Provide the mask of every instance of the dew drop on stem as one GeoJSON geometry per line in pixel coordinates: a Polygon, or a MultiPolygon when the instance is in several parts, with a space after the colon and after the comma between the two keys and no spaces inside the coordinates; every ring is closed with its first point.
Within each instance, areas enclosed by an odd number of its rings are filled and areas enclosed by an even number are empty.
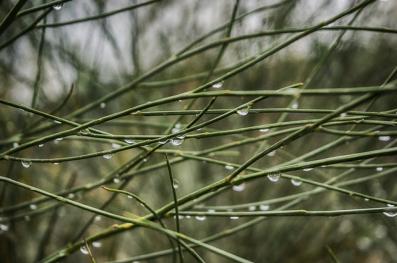
{"type": "Polygon", "coordinates": [[[206,220],[206,216],[195,216],[195,219],[199,221],[203,221],[206,220]]]}
{"type": "Polygon", "coordinates": [[[58,3],[60,4],[56,4],[52,6],[54,10],[59,11],[62,9],[63,5],[63,3],[58,3]]]}
{"type": "Polygon", "coordinates": [[[112,154],[105,154],[104,153],[103,158],[108,160],[112,158],[112,154]]]}
{"type": "Polygon", "coordinates": [[[292,185],[296,186],[300,186],[302,183],[303,182],[298,179],[291,179],[291,181],[292,185]]]}
{"type": "Polygon", "coordinates": [[[85,255],[88,255],[89,253],[87,248],[85,245],[80,247],[80,252],[85,255]]]}
{"type": "Polygon", "coordinates": [[[244,183],[237,185],[233,185],[232,190],[233,188],[233,191],[237,192],[241,192],[245,190],[245,183],[244,183]]]}
{"type": "Polygon", "coordinates": [[[133,144],[134,142],[134,140],[132,139],[125,139],[124,141],[129,144],[133,144]]]}
{"type": "Polygon", "coordinates": [[[21,161],[22,166],[25,168],[29,168],[31,166],[32,162],[30,161],[22,160],[24,161],[21,161]]]}
{"type": "Polygon", "coordinates": [[[270,206],[267,204],[261,204],[259,207],[260,210],[262,211],[266,211],[270,209],[270,206]]]}
{"type": "Polygon", "coordinates": [[[280,174],[278,173],[270,173],[272,174],[268,174],[267,177],[270,181],[275,183],[279,181],[280,177],[280,174]]]}
{"type": "Polygon", "coordinates": [[[245,116],[248,115],[250,108],[251,107],[247,107],[237,110],[237,114],[241,116],[245,116]]]}
{"type": "Polygon", "coordinates": [[[212,85],[212,88],[218,89],[223,87],[224,81],[219,81],[221,82],[218,82],[212,85]]]}

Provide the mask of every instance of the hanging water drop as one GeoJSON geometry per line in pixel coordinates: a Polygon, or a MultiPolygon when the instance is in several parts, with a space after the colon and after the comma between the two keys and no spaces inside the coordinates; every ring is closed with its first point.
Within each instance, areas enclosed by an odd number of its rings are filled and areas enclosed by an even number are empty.
{"type": "Polygon", "coordinates": [[[302,183],[303,182],[297,179],[291,179],[291,181],[292,185],[296,186],[300,186],[302,183]]]}
{"type": "Polygon", "coordinates": [[[95,242],[92,242],[92,246],[96,248],[98,248],[102,247],[102,243],[97,241],[93,241],[95,242]]]}
{"type": "Polygon", "coordinates": [[[134,142],[134,140],[132,139],[125,139],[124,141],[129,144],[133,144],[134,142]]]}
{"type": "Polygon", "coordinates": [[[309,167],[308,168],[304,168],[303,171],[307,172],[313,170],[313,168],[309,167]]]}
{"type": "Polygon", "coordinates": [[[37,209],[37,205],[35,204],[30,204],[29,207],[31,210],[36,210],[37,209]]]}
{"type": "Polygon", "coordinates": [[[56,4],[52,6],[54,10],[58,11],[62,9],[63,5],[63,3],[58,3],[60,4],[56,4]]]}
{"type": "Polygon", "coordinates": [[[159,144],[163,145],[167,143],[169,141],[167,140],[162,140],[158,142],[160,143],[159,144]]]}
{"type": "Polygon", "coordinates": [[[173,187],[174,189],[178,189],[179,187],[179,182],[178,181],[174,179],[173,182],[173,187]]]}
{"type": "Polygon", "coordinates": [[[280,174],[278,173],[271,173],[267,175],[267,176],[270,181],[275,183],[279,181],[280,177],[280,174]]]}
{"type": "Polygon", "coordinates": [[[62,138],[56,138],[54,141],[55,144],[57,144],[64,139],[62,138]]]}
{"type": "Polygon", "coordinates": [[[121,147],[121,145],[116,143],[112,143],[111,145],[113,149],[117,149],[121,147]]]}
{"type": "Polygon", "coordinates": [[[390,141],[391,137],[392,136],[380,136],[379,135],[378,140],[381,141],[385,142],[390,141]]]}
{"type": "Polygon", "coordinates": [[[250,211],[256,211],[256,206],[252,205],[253,206],[249,206],[248,209],[250,211]]]}
{"type": "Polygon", "coordinates": [[[31,166],[32,162],[30,161],[22,160],[24,161],[21,161],[22,166],[25,168],[29,168],[31,166]]]}
{"type": "MultiPolygon", "coordinates": [[[[397,211],[386,211],[388,212],[384,212],[382,213],[388,217],[396,217],[397,215],[397,211]]],[[[388,207],[395,207],[395,206],[391,204],[387,204],[388,207]]]]}
{"type": "Polygon", "coordinates": [[[75,194],[73,193],[69,193],[67,197],[70,199],[74,199],[75,198],[75,194]]]}
{"type": "Polygon", "coordinates": [[[268,153],[267,156],[271,157],[275,156],[276,152],[277,151],[272,151],[268,153]]]}
{"type": "Polygon", "coordinates": [[[130,195],[127,195],[128,200],[129,199],[133,199],[134,198],[130,195]]]}
{"type": "Polygon", "coordinates": [[[245,183],[244,183],[237,185],[233,185],[232,189],[234,190],[232,191],[241,192],[245,190],[245,183]]]}
{"type": "Polygon", "coordinates": [[[54,119],[54,123],[57,124],[61,124],[61,121],[55,120],[54,119]]]}
{"type": "Polygon", "coordinates": [[[184,140],[185,139],[181,139],[177,137],[172,139],[171,140],[171,144],[174,146],[178,146],[182,144],[184,140]]]}
{"type": "Polygon", "coordinates": [[[5,224],[0,224],[0,230],[1,232],[5,232],[9,230],[9,226],[5,224]]]}
{"type": "Polygon", "coordinates": [[[113,181],[113,183],[117,183],[116,184],[120,183],[120,179],[118,178],[114,178],[113,181]]]}
{"type": "Polygon", "coordinates": [[[195,216],[196,220],[201,221],[202,221],[206,220],[206,216],[195,216]]]}
{"type": "Polygon", "coordinates": [[[291,104],[291,108],[294,109],[298,109],[299,105],[300,104],[296,101],[295,101],[291,104]]]}
{"type": "Polygon", "coordinates": [[[208,213],[215,213],[215,210],[213,209],[208,209],[208,213]]]}
{"type": "Polygon", "coordinates": [[[263,128],[259,130],[261,133],[265,133],[269,131],[269,129],[267,128],[263,128]]]}
{"type": "Polygon", "coordinates": [[[249,109],[251,108],[247,107],[245,108],[244,108],[237,110],[237,114],[241,116],[245,116],[249,113],[249,109]]]}
{"type": "Polygon", "coordinates": [[[376,167],[376,171],[380,172],[383,171],[383,167],[376,167]]]}
{"type": "Polygon", "coordinates": [[[38,147],[40,148],[44,146],[44,144],[39,144],[38,147]]]}
{"type": "Polygon", "coordinates": [[[85,254],[86,255],[90,254],[89,253],[88,250],[86,246],[81,246],[80,249],[81,253],[85,254]]]}
{"type": "Polygon", "coordinates": [[[94,217],[94,221],[98,222],[101,221],[102,217],[98,215],[94,217]]]}
{"type": "Polygon", "coordinates": [[[106,103],[102,102],[101,104],[100,102],[100,108],[103,109],[106,107],[106,103]]]}
{"type": "Polygon", "coordinates": [[[235,169],[234,168],[232,165],[231,165],[225,165],[225,169],[230,171],[235,169]]]}
{"type": "Polygon", "coordinates": [[[230,219],[232,220],[236,220],[240,218],[237,216],[231,216],[230,219]]]}
{"type": "Polygon", "coordinates": [[[13,148],[15,148],[19,146],[19,143],[17,142],[13,142],[13,148]]]}
{"type": "Polygon", "coordinates": [[[224,83],[224,81],[219,81],[221,82],[218,82],[212,85],[212,89],[213,88],[217,89],[222,88],[222,87],[224,83]]]}
{"type": "Polygon", "coordinates": [[[105,154],[104,153],[103,158],[108,160],[112,158],[112,154],[105,154]]]}
{"type": "Polygon", "coordinates": [[[266,204],[261,204],[259,207],[260,210],[262,211],[266,211],[270,209],[270,206],[266,204]]]}

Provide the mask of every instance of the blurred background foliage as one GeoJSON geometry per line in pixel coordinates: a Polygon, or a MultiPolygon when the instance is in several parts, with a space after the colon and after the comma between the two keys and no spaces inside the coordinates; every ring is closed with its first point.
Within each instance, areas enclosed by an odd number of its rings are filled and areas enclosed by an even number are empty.
{"type": "MultiPolygon", "coordinates": [[[[55,27],[49,25],[103,13],[139,3],[144,1],[126,1],[74,0],[65,2],[60,10],[53,10],[30,31],[0,50],[0,98],[18,103],[60,116],[65,116],[141,76],[173,56],[190,43],[213,29],[228,23],[235,1],[225,0],[182,1],[164,0],[101,19],[55,27]],[[38,91],[37,99],[33,102],[35,86],[38,91]]],[[[379,214],[335,217],[271,217],[249,228],[210,244],[256,262],[331,262],[330,249],[341,262],[395,262],[397,221],[379,214]]],[[[1,217],[16,217],[0,235],[0,257],[2,262],[35,262],[74,241],[92,214],[82,210],[50,201],[2,214],[1,217]]],[[[381,85],[397,64],[396,35],[364,31],[346,31],[337,47],[328,55],[308,88],[332,88],[381,85]]],[[[309,35],[243,72],[226,80],[222,89],[247,90],[277,89],[290,84],[305,81],[341,32],[324,30],[309,35]]],[[[206,77],[219,51],[219,45],[169,67],[140,83],[138,87],[86,113],[70,118],[78,122],[83,122],[164,97],[192,90],[207,81],[206,77]]],[[[247,16],[234,23],[231,37],[266,31],[306,27],[320,22],[353,5],[353,1],[319,1],[297,0],[281,1],[248,0],[239,2],[237,17],[263,6],[270,6],[247,16]]],[[[133,149],[114,154],[110,160],[99,157],[60,163],[33,163],[27,170],[15,161],[0,161],[1,174],[55,193],[69,188],[92,184],[140,153],[141,149],[133,149]]],[[[101,240],[92,250],[97,262],[117,260],[167,248],[169,244],[165,236],[143,229],[136,229],[101,240]]],[[[2,105],[0,109],[0,145],[2,152],[26,141],[66,129],[63,124],[44,130],[38,128],[53,122],[20,110],[2,105]]],[[[247,183],[243,192],[226,191],[195,207],[241,204],[277,198],[314,189],[311,185],[294,186],[284,179],[274,185],[265,178],[247,183]]],[[[188,160],[171,166],[178,184],[177,195],[182,196],[222,178],[230,173],[224,166],[195,160],[188,160]]],[[[166,166],[160,168],[137,173],[126,188],[157,208],[173,201],[166,166]]],[[[71,156],[111,149],[111,141],[88,141],[80,136],[71,136],[55,143],[47,143],[42,147],[32,147],[17,153],[17,157],[50,158],[71,156]]],[[[142,116],[136,113],[95,127],[113,134],[161,135],[177,119],[176,115],[142,116]]],[[[229,44],[212,79],[222,74],[239,61],[287,39],[291,33],[244,39],[229,44]]],[[[271,167],[316,149],[341,136],[317,132],[289,144],[273,156],[266,156],[254,165],[259,168],[271,167]]],[[[369,202],[325,190],[294,205],[290,209],[326,210],[372,206],[369,202]]],[[[359,14],[353,25],[395,28],[397,20],[397,2],[391,0],[372,3],[359,14]]],[[[208,218],[203,221],[185,218],[180,220],[182,232],[199,239],[245,222],[251,219],[208,218]]],[[[170,149],[169,157],[174,159],[173,150],[198,151],[263,134],[257,130],[233,135],[185,140],[181,146],[165,145],[162,149],[170,149]]],[[[246,116],[234,115],[207,127],[202,131],[225,130],[277,122],[280,113],[251,113],[246,116]]],[[[397,197],[394,173],[350,187],[352,190],[391,200],[397,197]]],[[[360,137],[310,159],[317,159],[380,148],[386,144],[372,137],[360,137]]],[[[352,100],[353,96],[302,97],[294,108],[333,109],[352,100]]],[[[243,163],[260,149],[261,141],[210,155],[210,157],[228,162],[243,163]]],[[[2,183],[0,189],[1,207],[5,208],[39,197],[34,193],[2,183]]],[[[139,204],[120,194],[106,210],[116,213],[143,215],[147,213],[139,204]]],[[[112,194],[100,188],[89,191],[80,191],[68,197],[99,208],[112,194]]],[[[0,46],[33,23],[41,12],[20,16],[1,36],[0,46]]],[[[323,182],[345,171],[335,168],[318,168],[322,173],[297,171],[290,173],[323,182]]],[[[94,234],[118,222],[99,216],[77,240],[94,234]]],[[[248,101],[245,97],[221,97],[214,102],[213,109],[233,108],[248,101]]],[[[395,93],[376,100],[370,111],[384,111],[397,107],[395,93]]],[[[256,104],[253,108],[287,108],[290,99],[274,97],[256,104]]],[[[182,101],[153,107],[149,110],[183,110],[187,102],[182,101]]],[[[208,262],[225,262],[229,261],[202,249],[196,249],[208,262]]],[[[164,154],[153,154],[139,169],[164,162],[164,154]]],[[[287,116],[286,121],[319,118],[322,114],[293,114],[287,116]]],[[[374,173],[373,169],[356,169],[345,180],[357,178],[374,173]]],[[[77,252],[63,262],[89,262],[88,256],[77,252]]],[[[16,1],[0,1],[0,17],[4,17],[16,1]]],[[[198,46],[222,39],[225,33],[224,29],[203,40],[198,46]]],[[[193,105],[193,109],[202,109],[209,101],[203,97],[193,105]]],[[[48,1],[32,0],[27,2],[24,8],[40,5],[48,1]]],[[[196,115],[186,115],[179,121],[183,126],[189,123],[196,115]]],[[[347,25],[353,16],[336,21],[332,26],[347,25]]],[[[394,162],[396,157],[379,157],[376,162],[394,162]]],[[[171,262],[170,255],[149,262],[171,262]]],[[[279,136],[267,139],[269,145],[280,140],[279,136]]],[[[173,218],[164,220],[170,228],[174,227],[173,218]]],[[[286,202],[270,204],[271,211],[286,202]]],[[[208,120],[216,115],[208,114],[201,121],[208,120]]],[[[186,254],[186,262],[192,262],[190,255],[186,254]]],[[[109,186],[118,187],[116,181],[109,186]]]]}

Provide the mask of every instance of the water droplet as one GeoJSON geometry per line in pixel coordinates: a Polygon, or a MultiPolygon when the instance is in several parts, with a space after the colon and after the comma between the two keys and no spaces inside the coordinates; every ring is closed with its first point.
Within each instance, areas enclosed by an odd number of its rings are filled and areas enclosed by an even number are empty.
{"type": "Polygon", "coordinates": [[[247,107],[245,108],[244,108],[237,110],[237,114],[241,116],[245,116],[249,113],[249,109],[251,108],[247,107]]]}
{"type": "Polygon", "coordinates": [[[214,213],[217,212],[213,209],[208,209],[208,213],[214,213]]]}
{"type": "Polygon", "coordinates": [[[385,142],[390,141],[391,137],[389,136],[380,136],[379,135],[378,140],[381,141],[385,142]]]}
{"type": "Polygon", "coordinates": [[[266,204],[261,204],[259,207],[260,210],[262,211],[266,211],[270,209],[270,206],[266,204]]]}
{"type": "Polygon", "coordinates": [[[95,242],[92,242],[92,246],[96,248],[98,248],[102,247],[102,243],[97,241],[93,241],[95,242]]]}
{"type": "Polygon", "coordinates": [[[24,161],[21,161],[22,166],[25,168],[29,168],[31,166],[32,162],[30,161],[22,160],[24,161]]]}
{"type": "Polygon", "coordinates": [[[261,133],[265,133],[269,131],[269,129],[267,128],[263,128],[259,130],[261,133]]]}
{"type": "Polygon", "coordinates": [[[370,200],[368,198],[364,198],[364,201],[368,202],[370,200]]]}
{"type": "Polygon", "coordinates": [[[133,196],[129,195],[127,195],[128,200],[129,199],[133,199],[133,196]]]}
{"type": "Polygon", "coordinates": [[[267,156],[271,157],[275,156],[276,152],[277,151],[272,151],[268,153],[267,156]]]}
{"type": "MultiPolygon", "coordinates": [[[[388,212],[384,212],[382,213],[388,217],[396,217],[397,215],[397,211],[386,211],[388,212]]],[[[388,207],[396,207],[392,204],[387,204],[388,207]]]]}
{"type": "Polygon", "coordinates": [[[94,221],[98,222],[101,221],[102,217],[97,215],[96,217],[95,215],[94,221]]]}
{"type": "Polygon", "coordinates": [[[195,216],[196,220],[201,221],[202,221],[206,220],[206,216],[195,216]]]}
{"type": "Polygon", "coordinates": [[[192,217],[190,215],[186,215],[185,217],[186,219],[190,219],[192,217]]]}
{"type": "Polygon", "coordinates": [[[222,88],[222,87],[224,83],[224,81],[219,81],[221,82],[218,82],[212,85],[212,89],[213,88],[217,89],[222,88]]]}
{"type": "Polygon", "coordinates": [[[299,105],[300,104],[296,101],[295,101],[291,104],[291,108],[294,109],[298,109],[299,105]]]}
{"type": "Polygon", "coordinates": [[[280,174],[278,173],[270,173],[272,174],[268,174],[267,176],[270,181],[275,183],[279,181],[280,177],[280,174]]]}
{"type": "Polygon", "coordinates": [[[54,119],[54,123],[57,124],[61,124],[61,121],[55,120],[54,119]]]}
{"type": "Polygon", "coordinates": [[[117,183],[115,184],[120,183],[120,179],[118,178],[114,178],[113,181],[113,183],[117,183]]]}
{"type": "Polygon", "coordinates": [[[345,113],[341,113],[340,116],[340,117],[344,118],[342,117],[346,117],[347,114],[345,113]]]}
{"type": "Polygon", "coordinates": [[[62,9],[63,5],[63,3],[60,3],[52,6],[54,10],[58,11],[62,9]]]}
{"type": "Polygon", "coordinates": [[[106,103],[102,102],[101,104],[100,102],[100,108],[103,109],[106,107],[106,103]]]}
{"type": "Polygon", "coordinates": [[[54,141],[55,144],[57,144],[64,139],[62,138],[56,138],[54,141]]]}
{"type": "Polygon", "coordinates": [[[0,224],[0,230],[1,232],[5,232],[9,230],[9,226],[6,224],[0,224]]]}
{"type": "Polygon", "coordinates": [[[248,209],[250,211],[256,211],[256,206],[252,205],[253,206],[249,206],[248,209]]]}
{"type": "Polygon", "coordinates": [[[30,204],[29,207],[31,210],[36,210],[37,209],[37,205],[35,204],[30,204]]]}
{"type": "Polygon", "coordinates": [[[19,146],[19,143],[17,142],[13,142],[13,148],[15,148],[19,146]]]}
{"type": "Polygon", "coordinates": [[[233,185],[232,189],[234,190],[232,191],[241,192],[245,190],[245,183],[244,183],[237,185],[233,185]]]}
{"type": "Polygon", "coordinates": [[[112,158],[112,154],[105,154],[104,153],[103,158],[108,159],[108,160],[112,158]]]}
{"type": "Polygon", "coordinates": [[[90,254],[89,253],[88,250],[86,246],[81,246],[80,249],[81,253],[85,254],[86,255],[90,254]]]}
{"type": "Polygon", "coordinates": [[[159,144],[163,145],[167,143],[169,141],[167,140],[162,140],[158,142],[160,143],[159,144]]]}
{"type": "Polygon", "coordinates": [[[173,182],[173,187],[174,189],[178,189],[179,187],[179,182],[178,181],[174,179],[173,182]]]}
{"type": "Polygon", "coordinates": [[[304,168],[303,171],[307,172],[313,170],[313,168],[309,167],[308,168],[304,168]]]}
{"type": "Polygon", "coordinates": [[[179,122],[175,124],[175,128],[181,128],[182,127],[181,122],[180,124],[179,122]]]}
{"type": "Polygon", "coordinates": [[[172,139],[171,140],[171,144],[174,146],[178,146],[182,144],[184,140],[185,139],[181,139],[177,137],[172,139]]]}
{"type": "Polygon", "coordinates": [[[55,162],[52,164],[56,165],[59,165],[59,162],[55,162]]]}
{"type": "Polygon", "coordinates": [[[236,220],[240,218],[237,216],[231,216],[230,219],[232,220],[236,220]]]}
{"type": "Polygon", "coordinates": [[[132,139],[125,139],[124,141],[129,144],[133,144],[135,141],[132,139]]]}
{"type": "Polygon", "coordinates": [[[225,169],[228,170],[234,170],[234,167],[231,165],[225,165],[225,169]]]}
{"type": "Polygon", "coordinates": [[[296,186],[300,186],[302,183],[302,181],[295,179],[291,179],[291,181],[292,185],[296,186]]]}
{"type": "Polygon", "coordinates": [[[38,147],[40,147],[40,148],[44,146],[44,144],[39,144],[38,147]]]}
{"type": "Polygon", "coordinates": [[[181,132],[179,131],[182,130],[178,127],[173,127],[175,128],[172,128],[171,132],[174,134],[175,133],[181,132]]]}
{"type": "Polygon", "coordinates": [[[69,193],[67,197],[70,199],[71,199],[75,198],[75,194],[73,193],[69,193]]]}
{"type": "Polygon", "coordinates": [[[383,167],[376,167],[376,171],[380,172],[383,171],[383,167]]]}
{"type": "Polygon", "coordinates": [[[117,149],[121,147],[121,145],[116,143],[112,143],[111,145],[113,149],[117,149]]]}

